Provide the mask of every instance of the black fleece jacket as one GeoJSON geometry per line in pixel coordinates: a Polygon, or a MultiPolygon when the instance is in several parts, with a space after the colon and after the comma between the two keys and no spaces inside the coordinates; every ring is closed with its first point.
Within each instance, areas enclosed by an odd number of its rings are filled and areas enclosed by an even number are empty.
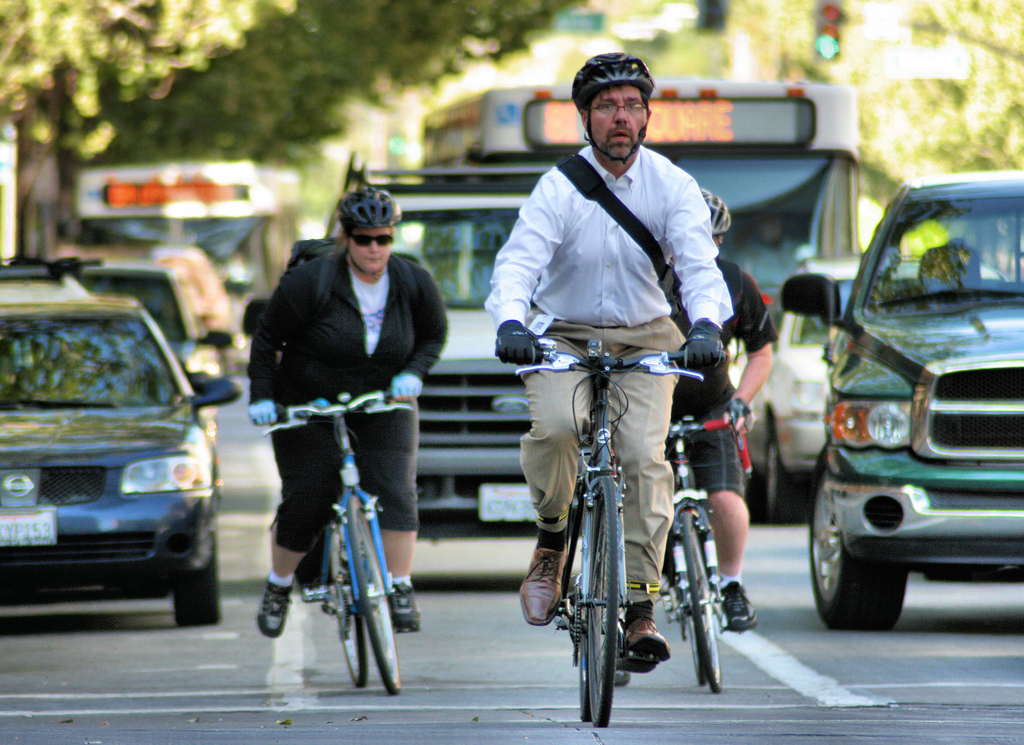
{"type": "Polygon", "coordinates": [[[387,390],[394,375],[408,371],[423,379],[439,357],[447,336],[447,316],[440,290],[428,271],[414,262],[393,255],[388,262],[389,287],[379,341],[372,357],[366,354],[364,322],[353,290],[349,270],[343,255],[336,253],[298,265],[283,276],[253,334],[248,372],[250,380],[250,402],[269,398],[288,406],[322,397],[334,402],[339,393],[347,392],[355,396],[374,390],[387,390]],[[330,294],[326,301],[318,300],[318,286],[327,261],[337,262],[330,294]]]}

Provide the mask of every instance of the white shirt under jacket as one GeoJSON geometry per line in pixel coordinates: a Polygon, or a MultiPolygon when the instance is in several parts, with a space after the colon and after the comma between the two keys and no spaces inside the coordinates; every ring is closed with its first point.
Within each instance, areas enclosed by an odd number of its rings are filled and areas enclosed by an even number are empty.
{"type": "MultiPolygon", "coordinates": [[[[506,320],[525,321],[532,304],[557,319],[595,327],[635,327],[670,314],[670,308],[648,255],[597,202],[586,199],[561,171],[556,168],[542,176],[520,213],[508,240],[497,254],[486,307],[497,327],[506,320]]],[[[618,180],[599,165],[588,145],[581,153],[594,166],[613,192],[655,236],[668,259],[672,258],[681,282],[681,300],[691,319],[707,318],[720,325],[734,313],[727,288],[715,261],[719,252],[711,236],[710,213],[694,179],[663,156],[641,147],[630,169],[618,180]]]]}

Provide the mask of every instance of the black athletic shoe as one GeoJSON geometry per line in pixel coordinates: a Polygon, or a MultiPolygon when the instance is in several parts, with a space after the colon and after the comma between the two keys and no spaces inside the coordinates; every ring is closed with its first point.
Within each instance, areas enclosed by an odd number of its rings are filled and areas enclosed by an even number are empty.
{"type": "Polygon", "coordinates": [[[394,585],[392,594],[389,599],[391,606],[392,621],[394,630],[399,633],[408,632],[419,632],[421,616],[416,603],[412,586],[402,583],[394,585]]]}
{"type": "Polygon", "coordinates": [[[723,603],[726,619],[725,630],[740,632],[753,629],[757,624],[756,614],[752,605],[746,596],[743,587],[738,582],[732,581],[722,589],[723,603]]]}
{"type": "Polygon", "coordinates": [[[291,587],[283,587],[272,583],[268,581],[265,589],[257,619],[258,628],[265,636],[273,638],[279,637],[283,631],[290,602],[290,595],[291,587]]]}

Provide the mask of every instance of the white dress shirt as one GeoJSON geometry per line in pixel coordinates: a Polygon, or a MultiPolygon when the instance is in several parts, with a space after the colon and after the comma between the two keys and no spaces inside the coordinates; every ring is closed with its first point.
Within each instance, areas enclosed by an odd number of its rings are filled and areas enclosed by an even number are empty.
{"type": "MultiPolygon", "coordinates": [[[[556,168],[543,175],[522,209],[508,240],[497,254],[486,307],[496,326],[507,320],[525,321],[532,304],[553,318],[595,327],[638,326],[671,313],[649,256],[597,202],[586,199],[561,171],[556,168]]],[[[641,147],[630,169],[617,179],[600,166],[589,146],[580,153],[594,166],[613,192],[653,234],[681,280],[681,301],[691,319],[707,318],[720,325],[734,313],[728,291],[715,259],[719,252],[711,236],[710,213],[694,179],[663,156],[641,147]]]]}

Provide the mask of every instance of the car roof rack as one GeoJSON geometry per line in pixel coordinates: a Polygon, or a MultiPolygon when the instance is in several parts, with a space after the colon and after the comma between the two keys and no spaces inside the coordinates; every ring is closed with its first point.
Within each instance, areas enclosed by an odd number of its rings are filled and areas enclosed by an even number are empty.
{"type": "Polygon", "coordinates": [[[15,257],[0,266],[0,278],[37,279],[48,279],[60,282],[64,276],[69,275],[76,279],[80,278],[82,267],[99,265],[103,262],[97,260],[83,260],[77,257],[67,257],[49,261],[37,258],[23,257],[15,257]]]}

